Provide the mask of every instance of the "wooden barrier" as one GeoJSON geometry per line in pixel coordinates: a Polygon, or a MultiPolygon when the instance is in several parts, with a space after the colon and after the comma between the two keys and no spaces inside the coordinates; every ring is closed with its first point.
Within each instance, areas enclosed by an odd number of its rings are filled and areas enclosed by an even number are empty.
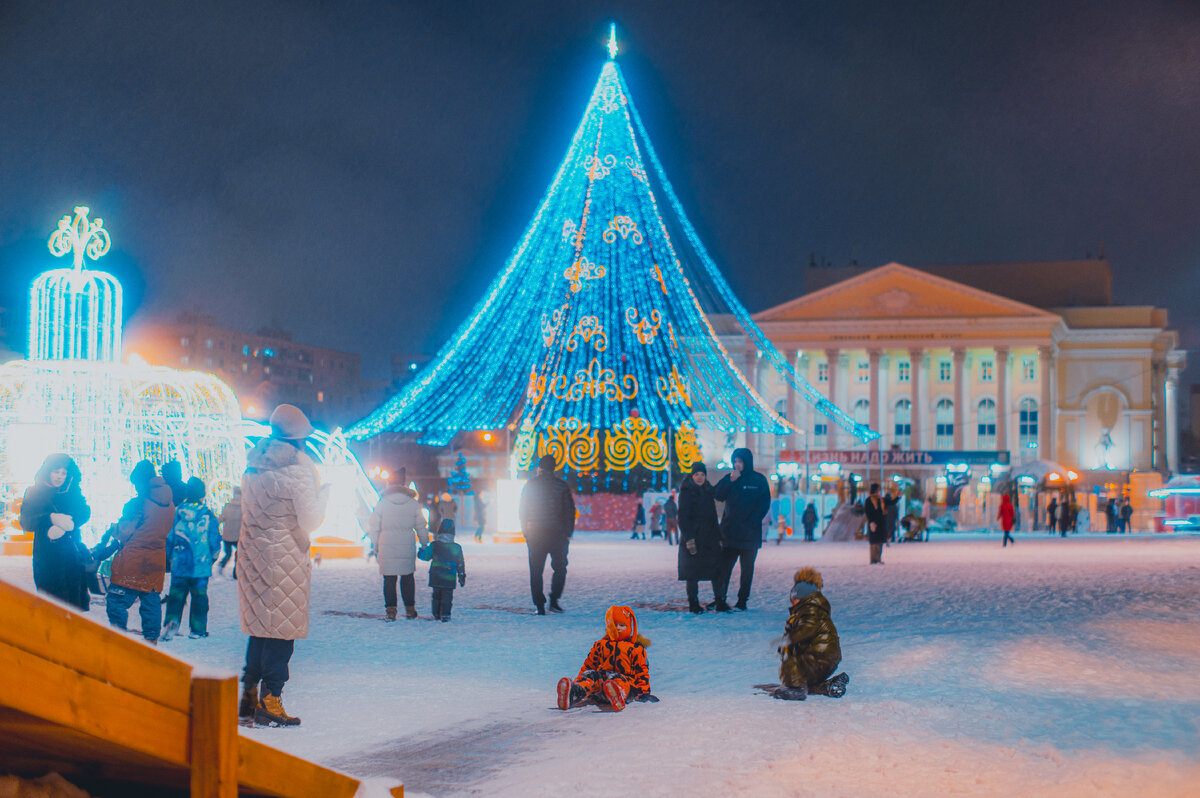
{"type": "MultiPolygon", "coordinates": [[[[238,685],[235,677],[194,676],[192,666],[115,630],[100,625],[66,607],[0,580],[0,773],[37,776],[53,769],[85,789],[122,790],[131,795],[134,788],[156,787],[160,795],[199,798],[232,798],[239,795],[284,798],[353,798],[360,785],[358,780],[238,735],[237,716],[238,685]]],[[[404,787],[395,787],[391,794],[402,798],[404,787]]]]}

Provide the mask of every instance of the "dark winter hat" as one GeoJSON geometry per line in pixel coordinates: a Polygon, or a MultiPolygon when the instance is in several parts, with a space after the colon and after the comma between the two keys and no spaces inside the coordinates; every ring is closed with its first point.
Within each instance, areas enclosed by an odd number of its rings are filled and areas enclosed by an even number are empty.
{"type": "Polygon", "coordinates": [[[447,533],[453,536],[455,532],[455,524],[453,519],[449,518],[445,518],[441,520],[439,528],[437,531],[439,534],[443,533],[447,533]]]}
{"type": "Polygon", "coordinates": [[[193,476],[186,482],[186,496],[188,501],[200,501],[204,500],[206,493],[206,488],[205,484],[201,478],[193,476]]]}
{"type": "Polygon", "coordinates": [[[539,468],[548,472],[552,472],[556,470],[557,465],[554,456],[550,454],[546,454],[541,457],[538,462],[538,466],[539,468]]]}
{"type": "Polygon", "coordinates": [[[148,488],[150,480],[159,475],[154,464],[148,460],[142,460],[136,464],[132,470],[129,478],[134,487],[140,492],[148,488]]]}
{"type": "Polygon", "coordinates": [[[696,461],[691,467],[690,472],[694,474],[697,473],[702,473],[707,474],[707,469],[704,463],[700,461],[696,461]]]}
{"type": "Polygon", "coordinates": [[[183,471],[182,464],[177,460],[170,460],[162,466],[161,473],[164,480],[169,484],[175,483],[183,481],[182,477],[183,471]]]}

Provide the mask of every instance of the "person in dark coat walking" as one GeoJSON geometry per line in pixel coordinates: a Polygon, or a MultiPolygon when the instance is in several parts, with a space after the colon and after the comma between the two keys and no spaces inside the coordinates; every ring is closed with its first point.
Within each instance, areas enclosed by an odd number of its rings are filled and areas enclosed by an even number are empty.
{"type": "Polygon", "coordinates": [[[631,539],[641,539],[645,539],[645,530],[646,520],[644,502],[639,498],[636,509],[634,522],[631,535],[631,539]]]}
{"type": "Polygon", "coordinates": [[[726,599],[734,565],[740,561],[740,585],[736,609],[746,610],[752,584],[755,560],[762,543],[762,523],[771,506],[770,486],[765,476],[753,469],[753,453],[747,448],[734,449],[731,458],[733,472],[721,479],[714,489],[714,498],[725,503],[723,516],[720,527],[723,548],[718,579],[714,584],[717,599],[716,608],[718,612],[730,611],[726,599]]]}
{"type": "Polygon", "coordinates": [[[1052,497],[1047,507],[1047,523],[1049,535],[1057,531],[1058,514],[1059,506],[1057,497],[1052,497]]]}
{"type": "Polygon", "coordinates": [[[693,464],[689,478],[684,481],[680,489],[678,515],[680,539],[678,553],[678,580],[685,581],[690,612],[698,614],[705,612],[698,599],[698,582],[703,581],[713,582],[714,600],[719,598],[716,588],[721,556],[721,535],[715,505],[714,490],[708,481],[706,467],[701,461],[693,464]]]}
{"type": "Polygon", "coordinates": [[[678,519],[679,511],[673,491],[665,503],[663,508],[664,528],[665,536],[667,544],[678,543],[678,519]]]}
{"type": "Polygon", "coordinates": [[[801,522],[805,532],[805,541],[814,541],[814,535],[815,529],[819,521],[819,517],[814,502],[809,502],[802,516],[801,522]]]}
{"type": "Polygon", "coordinates": [[[80,489],[81,471],[68,454],[50,454],[38,470],[34,484],[25,491],[19,518],[20,528],[33,533],[33,571],[35,585],[38,591],[47,593],[84,611],[88,610],[90,603],[84,563],[81,558],[82,546],[79,528],[89,520],[91,512],[80,489]]]}
{"type": "Polygon", "coordinates": [[[885,497],[881,495],[879,483],[872,483],[868,497],[864,505],[870,550],[870,564],[882,564],[881,554],[884,543],[888,540],[888,525],[887,520],[888,504],[895,501],[892,497],[885,497]]]}
{"type": "Polygon", "coordinates": [[[555,476],[556,464],[553,455],[545,455],[539,459],[537,475],[529,480],[522,491],[519,507],[519,517],[528,549],[531,595],[539,615],[546,615],[546,597],[543,591],[543,579],[546,557],[550,557],[552,572],[549,609],[554,612],[564,612],[558,601],[564,590],[567,571],[569,543],[574,530],[576,513],[573,498],[566,481],[555,476]]]}

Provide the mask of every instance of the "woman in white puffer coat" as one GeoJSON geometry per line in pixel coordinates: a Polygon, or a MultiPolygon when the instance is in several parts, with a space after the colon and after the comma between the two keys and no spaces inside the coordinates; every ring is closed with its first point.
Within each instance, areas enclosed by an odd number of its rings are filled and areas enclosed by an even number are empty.
{"type": "Polygon", "coordinates": [[[383,582],[385,609],[388,621],[394,621],[397,616],[397,580],[408,618],[416,618],[418,614],[415,605],[415,569],[418,539],[423,547],[428,541],[427,525],[414,491],[400,484],[391,487],[378,502],[369,519],[367,532],[373,544],[383,582]]]}
{"type": "Polygon", "coordinates": [[[328,495],[327,486],[320,486],[316,466],[304,450],[304,443],[313,430],[302,410],[290,405],[279,405],[270,418],[271,436],[258,442],[247,458],[248,466],[242,482],[242,513],[236,565],[242,631],[249,636],[243,680],[245,686],[239,713],[262,725],[299,725],[300,720],[285,713],[280,698],[282,689],[289,676],[288,665],[294,649],[294,641],[308,636],[311,569],[309,534],[323,523],[328,495]],[[260,701],[257,688],[261,680],[263,690],[260,701]]]}

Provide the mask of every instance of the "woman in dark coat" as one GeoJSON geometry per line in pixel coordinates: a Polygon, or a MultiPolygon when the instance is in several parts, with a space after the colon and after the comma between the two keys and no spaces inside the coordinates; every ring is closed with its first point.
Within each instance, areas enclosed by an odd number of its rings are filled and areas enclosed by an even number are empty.
{"type": "Polygon", "coordinates": [[[706,467],[701,461],[692,465],[690,476],[684,481],[679,492],[678,523],[680,535],[678,554],[678,580],[686,582],[686,586],[690,612],[699,614],[705,611],[698,601],[698,581],[714,581],[717,575],[721,548],[720,528],[716,512],[713,486],[708,483],[706,467]]]}
{"type": "Polygon", "coordinates": [[[19,520],[22,528],[34,534],[33,551],[33,568],[35,584],[38,590],[52,595],[85,611],[89,608],[90,600],[86,584],[85,568],[80,556],[82,545],[79,528],[89,520],[91,511],[84,498],[80,487],[81,471],[69,455],[59,453],[48,456],[37,473],[34,484],[24,494],[19,520]]]}

